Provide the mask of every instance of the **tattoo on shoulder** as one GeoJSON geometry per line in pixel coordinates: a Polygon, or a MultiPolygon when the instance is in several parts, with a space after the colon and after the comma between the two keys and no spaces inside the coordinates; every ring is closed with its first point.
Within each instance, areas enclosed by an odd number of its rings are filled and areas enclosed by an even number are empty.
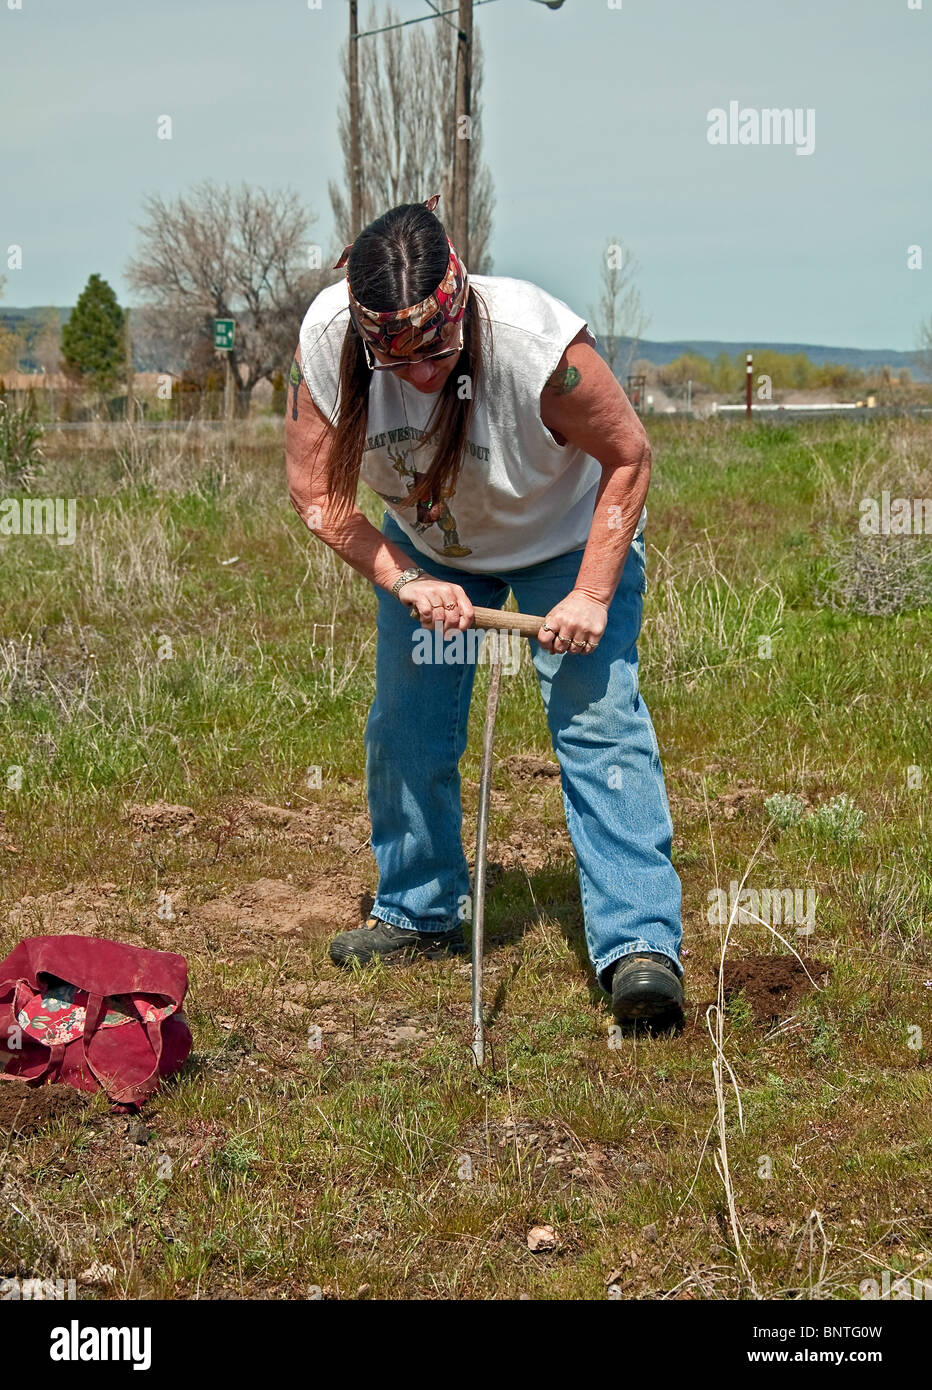
{"type": "Polygon", "coordinates": [[[565,368],[557,370],[548,380],[547,386],[557,394],[568,394],[581,382],[581,372],[574,366],[570,365],[565,368]]]}
{"type": "Polygon", "coordinates": [[[296,356],[291,365],[289,376],[289,382],[292,388],[293,393],[292,406],[292,419],[296,421],[298,418],[298,392],[302,377],[301,367],[296,356]]]}

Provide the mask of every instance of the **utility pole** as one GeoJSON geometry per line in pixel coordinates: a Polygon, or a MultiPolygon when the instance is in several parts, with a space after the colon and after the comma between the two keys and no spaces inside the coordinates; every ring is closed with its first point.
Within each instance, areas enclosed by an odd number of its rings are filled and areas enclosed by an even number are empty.
{"type": "Polygon", "coordinates": [[[224,353],[225,368],[224,389],[224,419],[228,426],[234,422],[235,408],[235,385],[234,374],[231,361],[231,351],[224,353]]]}
{"type": "Polygon", "coordinates": [[[752,417],[752,384],[753,356],[751,352],[748,352],[746,358],[746,419],[750,420],[752,417]]]}
{"type": "Polygon", "coordinates": [[[358,60],[358,0],[350,0],[350,30],[348,64],[350,139],[351,144],[350,155],[350,241],[354,240],[362,228],[361,167],[361,147],[358,60]]]}
{"type": "MultiPolygon", "coordinates": [[[[472,93],[473,8],[495,0],[457,0],[457,38],[453,167],[452,238],[459,254],[467,265],[469,260],[469,200],[472,93]]],[[[351,233],[354,238],[360,229],[363,215],[361,192],[361,164],[359,122],[358,43],[362,39],[440,18],[451,24],[452,9],[441,9],[437,0],[426,0],[432,12],[359,33],[357,25],[357,0],[349,0],[350,16],[349,60],[350,178],[350,197],[351,233]]],[[[566,0],[534,0],[552,11],[560,9],[566,0]]]]}
{"type": "Polygon", "coordinates": [[[459,0],[456,70],[455,117],[453,166],[453,242],[464,263],[469,265],[469,202],[471,115],[471,84],[473,29],[473,0],[459,0]]]}

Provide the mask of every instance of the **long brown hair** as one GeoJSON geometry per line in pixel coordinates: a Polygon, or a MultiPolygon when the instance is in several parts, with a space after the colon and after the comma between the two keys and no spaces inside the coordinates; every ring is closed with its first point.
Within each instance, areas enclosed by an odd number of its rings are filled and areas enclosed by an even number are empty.
{"type": "MultiPolygon", "coordinates": [[[[383,311],[408,307],[428,297],[439,286],[448,265],[449,249],[443,224],[424,204],[403,204],[390,210],[370,224],[357,236],[348,258],[348,275],[355,297],[370,310],[383,311]]],[[[414,444],[417,448],[435,443],[435,457],[423,481],[395,506],[408,506],[442,495],[455,486],[482,377],[482,318],[488,325],[488,312],[480,296],[470,284],[464,316],[464,345],[459,358],[438,396],[424,435],[414,444]],[[465,374],[470,386],[465,399],[461,399],[460,382],[465,374]]],[[[326,490],[338,514],[350,511],[355,502],[367,431],[369,388],[372,376],[359,333],[350,317],[342,347],[339,369],[339,407],[328,461],[326,490]]],[[[491,334],[486,334],[491,352],[491,334]]]]}

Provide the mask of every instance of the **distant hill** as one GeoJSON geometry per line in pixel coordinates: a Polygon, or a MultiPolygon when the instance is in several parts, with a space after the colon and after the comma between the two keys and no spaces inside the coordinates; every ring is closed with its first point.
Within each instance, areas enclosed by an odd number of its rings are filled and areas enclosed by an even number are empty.
{"type": "MultiPolygon", "coordinates": [[[[816,365],[835,364],[862,370],[875,370],[885,366],[896,371],[908,368],[915,379],[927,379],[916,360],[917,353],[888,349],[859,349],[820,345],[767,342],[748,340],[741,342],[726,342],[706,340],[689,340],[666,342],[644,340],[638,344],[636,356],[658,366],[666,365],[686,353],[713,359],[723,352],[731,358],[749,351],[768,350],[788,355],[802,353],[816,365]]],[[[626,347],[630,340],[621,340],[626,347]]]]}
{"type": "Polygon", "coordinates": [[[25,321],[38,322],[41,316],[52,309],[57,313],[61,324],[65,323],[70,317],[72,307],[44,306],[34,306],[26,307],[10,306],[0,303],[0,321],[4,322],[11,328],[16,328],[25,321]]]}

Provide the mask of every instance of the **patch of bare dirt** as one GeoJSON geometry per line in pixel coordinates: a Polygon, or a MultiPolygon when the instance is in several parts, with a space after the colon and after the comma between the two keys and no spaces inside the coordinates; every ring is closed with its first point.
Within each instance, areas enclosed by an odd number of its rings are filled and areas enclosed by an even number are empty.
{"type": "MultiPolygon", "coordinates": [[[[420,1016],[406,1014],[396,1011],[388,1011],[383,1015],[367,1022],[365,1026],[355,1025],[355,1032],[345,1032],[348,1021],[344,1018],[342,1027],[329,1034],[332,1043],[344,1045],[351,1042],[364,1051],[367,1057],[380,1056],[397,1056],[405,1052],[416,1052],[433,1040],[434,1033],[420,1016]]],[[[327,1041],[328,1035],[325,1031],[323,1041],[327,1041]]]]}
{"type": "Polygon", "coordinates": [[[831,975],[831,965],[810,957],[805,968],[795,956],[772,954],[750,956],[724,961],[723,990],[726,1001],[740,992],[747,1001],[756,1020],[767,1023],[789,1016],[800,998],[813,990],[813,980],[821,987],[831,975]]]}
{"type": "Polygon", "coordinates": [[[755,786],[751,782],[739,781],[734,790],[723,794],[716,799],[725,819],[733,819],[739,815],[743,814],[752,807],[762,803],[767,794],[765,790],[755,786]]]}
{"type": "Polygon", "coordinates": [[[264,878],[191,909],[192,921],[218,941],[225,953],[237,955],[257,954],[266,946],[289,940],[303,942],[320,935],[329,935],[359,924],[366,900],[372,902],[363,883],[339,874],[327,874],[311,887],[303,888],[287,881],[264,878]]]}
{"type": "Polygon", "coordinates": [[[179,839],[193,833],[196,827],[197,820],[194,810],[189,806],[176,805],[162,801],[146,804],[133,804],[124,809],[123,818],[137,835],[148,835],[170,833],[179,839]]]}
{"type": "Polygon", "coordinates": [[[124,810],[123,819],[138,836],[171,834],[180,839],[195,833],[199,839],[214,841],[235,837],[290,842],[310,847],[333,845],[347,854],[356,854],[368,843],[370,832],[369,820],[365,811],[340,817],[327,802],[312,803],[300,808],[247,801],[232,803],[211,818],[199,817],[191,807],[157,801],[152,803],[130,805],[124,810]]]}
{"type": "Polygon", "coordinates": [[[370,835],[370,823],[367,813],[361,812],[342,818],[335,815],[332,807],[322,803],[313,803],[301,808],[280,807],[259,802],[246,802],[241,809],[242,825],[241,834],[256,835],[316,847],[330,844],[347,854],[355,855],[367,845],[370,835]]]}
{"type": "Polygon", "coordinates": [[[514,870],[533,873],[573,859],[573,851],[568,832],[565,827],[550,828],[540,825],[512,832],[504,843],[497,841],[489,848],[494,858],[494,864],[490,864],[490,877],[495,866],[501,871],[514,870]]]}
{"type": "Polygon", "coordinates": [[[23,936],[70,933],[93,936],[111,934],[116,930],[126,933],[126,910],[115,883],[77,885],[39,895],[25,895],[7,908],[6,921],[23,936]]]}
{"type": "MultiPolygon", "coordinates": [[[[708,798],[708,809],[711,817],[733,820],[762,805],[768,794],[766,790],[756,786],[751,782],[739,779],[729,791],[708,798]]],[[[674,784],[675,779],[671,776],[667,789],[672,813],[676,819],[689,820],[706,819],[706,804],[701,796],[701,785],[698,788],[700,795],[693,796],[682,793],[674,784]]],[[[678,779],[686,780],[688,784],[700,784],[703,774],[683,771],[676,775],[678,779]]]]}
{"type": "Polygon", "coordinates": [[[286,1069],[296,1059],[306,1058],[309,1049],[321,1057],[333,1056],[351,1063],[355,1057],[397,1059],[404,1056],[417,1058],[437,1037],[437,1025],[427,1017],[394,1009],[327,999],[314,999],[322,985],[288,981],[276,989],[275,1019],[287,1021],[287,1029],[279,1026],[275,1035],[255,1034],[253,1044],[263,1061],[279,1069],[286,1069]]]}
{"type": "Polygon", "coordinates": [[[372,897],[361,877],[329,871],[307,888],[284,880],[261,879],[199,905],[192,904],[185,889],[170,887],[160,901],[143,910],[128,908],[115,884],[80,885],[33,897],[27,895],[6,909],[6,926],[18,936],[77,934],[143,942],[161,949],[184,952],[197,939],[223,955],[246,957],[284,940],[304,941],[359,925],[371,910],[372,897]]]}
{"type": "Polygon", "coordinates": [[[67,1115],[80,1115],[86,1107],[88,1097],[68,1086],[60,1085],[32,1086],[18,1079],[2,1078],[0,1082],[0,1134],[22,1136],[32,1134],[46,1125],[67,1115]]]}
{"type": "Polygon", "coordinates": [[[669,1183],[667,1176],[653,1164],[635,1160],[630,1152],[616,1145],[578,1139],[563,1124],[550,1120],[507,1119],[490,1125],[471,1127],[464,1136],[463,1152],[468,1153],[481,1172],[494,1176],[495,1169],[512,1156],[522,1164],[550,1171],[556,1184],[585,1183],[615,1187],[626,1178],[640,1182],[669,1183]]]}

